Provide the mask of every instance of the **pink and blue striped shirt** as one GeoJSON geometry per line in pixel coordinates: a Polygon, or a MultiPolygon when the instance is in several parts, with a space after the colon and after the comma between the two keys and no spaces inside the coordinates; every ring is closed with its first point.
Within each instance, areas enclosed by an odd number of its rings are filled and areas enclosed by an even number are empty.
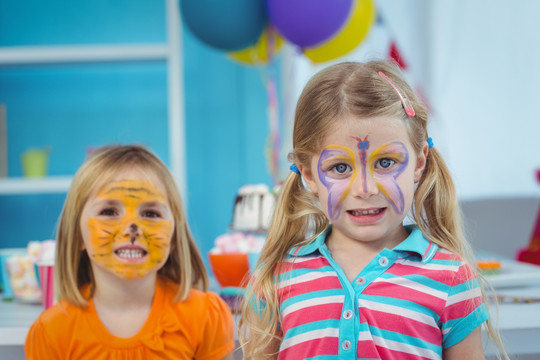
{"type": "Polygon", "coordinates": [[[416,226],[408,226],[409,237],[393,249],[384,249],[362,270],[352,282],[348,281],[343,271],[332,258],[325,242],[331,227],[309,244],[292,248],[281,269],[279,276],[278,298],[280,305],[280,327],[283,333],[278,359],[316,359],[320,360],[341,359],[441,359],[443,349],[458,343],[486,320],[488,316],[475,275],[458,257],[427,240],[416,226]]]}

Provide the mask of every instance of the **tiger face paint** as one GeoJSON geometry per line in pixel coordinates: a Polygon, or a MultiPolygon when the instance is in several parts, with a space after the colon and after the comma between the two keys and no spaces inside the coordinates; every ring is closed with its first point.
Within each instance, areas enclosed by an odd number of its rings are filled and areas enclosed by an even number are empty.
{"type": "Polygon", "coordinates": [[[138,278],[161,268],[169,256],[172,234],[174,226],[173,217],[164,192],[146,179],[137,178],[125,180],[114,181],[103,188],[93,197],[88,200],[83,211],[81,219],[81,228],[84,244],[92,263],[99,268],[108,270],[121,277],[128,278],[138,278]]]}

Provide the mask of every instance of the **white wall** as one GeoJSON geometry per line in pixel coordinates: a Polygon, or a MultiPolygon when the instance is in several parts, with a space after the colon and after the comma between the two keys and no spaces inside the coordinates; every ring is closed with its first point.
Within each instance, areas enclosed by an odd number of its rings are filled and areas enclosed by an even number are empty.
{"type": "MultiPolygon", "coordinates": [[[[466,0],[380,0],[376,3],[383,20],[382,25],[375,25],[368,36],[353,53],[335,61],[352,60],[365,60],[386,55],[389,39],[395,39],[409,67],[406,74],[410,82],[423,88],[433,111],[430,133],[436,146],[443,154],[453,174],[461,199],[520,196],[540,196],[540,186],[535,179],[535,169],[540,168],[540,124],[538,108],[540,101],[540,43],[537,38],[540,34],[540,24],[536,19],[540,9],[540,2],[533,0],[508,1],[466,0]]],[[[329,64],[314,66],[303,56],[291,55],[291,62],[285,62],[284,74],[294,74],[293,90],[289,95],[295,100],[308,78],[319,69],[329,64]]],[[[284,110],[285,118],[290,123],[294,109],[294,101],[290,100],[284,110]]],[[[289,145],[290,135],[285,140],[289,145]]]]}

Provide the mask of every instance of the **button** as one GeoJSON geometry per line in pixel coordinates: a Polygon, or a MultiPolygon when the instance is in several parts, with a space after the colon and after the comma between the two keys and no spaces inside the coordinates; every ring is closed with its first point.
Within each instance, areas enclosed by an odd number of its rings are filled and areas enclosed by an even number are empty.
{"type": "Polygon", "coordinates": [[[344,340],[342,343],[342,349],[345,350],[350,350],[351,348],[351,341],[347,340],[344,340]]]}
{"type": "Polygon", "coordinates": [[[346,310],[343,314],[344,319],[348,319],[347,320],[352,318],[353,316],[353,312],[350,310],[346,310]]]}
{"type": "Polygon", "coordinates": [[[356,281],[356,282],[358,285],[362,285],[365,284],[366,281],[364,277],[360,276],[362,277],[358,277],[356,281]]]}
{"type": "Polygon", "coordinates": [[[387,257],[383,256],[379,259],[379,264],[384,267],[386,267],[387,266],[389,262],[387,257]]]}

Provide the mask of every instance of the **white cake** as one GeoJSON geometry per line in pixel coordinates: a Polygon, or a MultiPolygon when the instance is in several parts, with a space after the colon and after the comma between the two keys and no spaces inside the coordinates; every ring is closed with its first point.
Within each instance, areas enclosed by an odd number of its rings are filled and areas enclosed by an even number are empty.
{"type": "Polygon", "coordinates": [[[271,192],[267,186],[263,184],[256,185],[246,185],[240,188],[235,200],[232,220],[231,229],[236,231],[253,232],[267,232],[276,201],[276,195],[271,192]]]}

